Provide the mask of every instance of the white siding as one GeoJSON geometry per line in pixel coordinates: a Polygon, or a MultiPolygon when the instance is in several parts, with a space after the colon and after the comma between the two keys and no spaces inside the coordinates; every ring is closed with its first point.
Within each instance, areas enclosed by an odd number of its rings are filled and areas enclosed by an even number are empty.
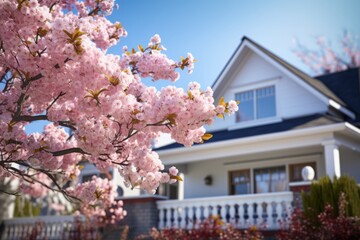
{"type": "MultiPolygon", "coordinates": [[[[194,162],[188,164],[188,171],[184,178],[184,199],[191,198],[204,197],[229,195],[228,176],[229,171],[245,169],[252,169],[279,166],[284,166],[288,169],[287,165],[292,164],[306,162],[316,162],[318,167],[322,165],[321,162],[323,159],[320,152],[302,156],[297,155],[294,157],[280,157],[276,159],[259,160],[258,155],[256,160],[246,159],[245,162],[243,157],[236,157],[206,161],[206,167],[204,167],[205,162],[194,162]],[[204,179],[207,175],[211,175],[213,179],[213,184],[209,186],[205,184],[204,179]]],[[[264,159],[267,158],[267,154],[263,155],[264,159]]],[[[321,175],[318,168],[318,174],[321,175]]]]}
{"type": "Polygon", "coordinates": [[[277,86],[277,94],[278,112],[282,118],[290,118],[318,113],[326,112],[327,106],[321,101],[316,97],[294,81],[284,76],[279,82],[277,86]]]}
{"type": "MultiPolygon", "coordinates": [[[[319,99],[298,83],[295,79],[291,79],[287,74],[287,72],[283,72],[271,64],[255,53],[251,53],[246,56],[239,65],[238,69],[235,71],[227,81],[227,89],[224,93],[224,96],[227,101],[235,98],[235,93],[241,91],[251,89],[253,85],[255,88],[264,85],[270,85],[275,84],[276,91],[277,113],[277,117],[285,119],[325,112],[327,108],[326,104],[319,99]]],[[[222,119],[216,120],[214,125],[209,129],[214,130],[227,128],[236,125],[234,116],[226,117],[226,122],[222,119]]],[[[239,107],[241,108],[241,102],[239,107]]]]}
{"type": "Polygon", "coordinates": [[[243,58],[244,63],[235,72],[229,82],[229,88],[232,89],[247,85],[253,84],[258,82],[280,76],[281,75],[280,71],[279,71],[270,64],[260,57],[254,53],[250,53],[244,60],[243,58]]]}
{"type": "Polygon", "coordinates": [[[206,167],[204,166],[205,162],[196,162],[188,164],[188,171],[184,178],[184,198],[204,197],[215,196],[219,196],[228,195],[227,182],[227,172],[223,165],[223,161],[220,160],[206,161],[206,167]],[[207,175],[211,175],[213,180],[211,186],[205,185],[204,179],[207,175]]]}
{"type": "Polygon", "coordinates": [[[354,177],[358,184],[359,182],[360,184],[360,152],[350,150],[346,148],[341,148],[340,151],[340,163],[341,175],[347,175],[353,177],[354,177]]]}

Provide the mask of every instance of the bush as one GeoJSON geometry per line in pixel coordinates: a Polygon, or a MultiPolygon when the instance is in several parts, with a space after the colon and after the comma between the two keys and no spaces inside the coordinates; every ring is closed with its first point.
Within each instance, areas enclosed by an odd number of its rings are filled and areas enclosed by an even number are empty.
{"type": "Polygon", "coordinates": [[[259,230],[254,226],[242,231],[234,228],[231,224],[224,225],[224,223],[217,217],[211,217],[207,219],[196,228],[189,229],[185,229],[171,228],[159,230],[154,228],[150,231],[149,235],[143,235],[138,237],[137,239],[169,240],[179,239],[184,240],[232,240],[236,239],[241,240],[259,240],[263,239],[263,236],[259,230]]]}
{"type": "Polygon", "coordinates": [[[342,176],[339,178],[335,178],[332,182],[329,177],[324,177],[316,181],[311,184],[310,191],[306,193],[302,193],[302,197],[305,215],[308,221],[312,222],[314,225],[319,226],[320,224],[318,216],[326,210],[324,209],[330,205],[332,209],[332,213],[335,217],[339,215],[339,200],[342,193],[344,193],[346,198],[347,203],[344,210],[345,217],[353,217],[355,216],[360,217],[360,189],[357,185],[354,179],[346,176],[342,176]]]}
{"type": "Polygon", "coordinates": [[[338,202],[338,213],[335,213],[335,211],[331,204],[325,204],[324,211],[317,215],[317,219],[318,225],[314,225],[312,221],[308,221],[308,219],[302,210],[296,208],[293,212],[289,224],[284,224],[284,229],[277,236],[277,240],[315,240],[319,239],[326,240],[347,240],[360,239],[360,217],[352,217],[346,216],[346,210],[348,205],[345,194],[341,192],[338,202]]]}

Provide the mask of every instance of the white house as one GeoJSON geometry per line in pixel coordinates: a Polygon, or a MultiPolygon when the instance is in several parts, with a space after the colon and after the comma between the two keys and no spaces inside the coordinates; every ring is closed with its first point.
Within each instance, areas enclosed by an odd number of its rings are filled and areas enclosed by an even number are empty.
{"type": "Polygon", "coordinates": [[[353,69],[343,72],[313,78],[281,59],[249,38],[244,37],[213,85],[214,95],[217,100],[224,96],[226,100],[240,100],[239,111],[236,115],[219,120],[207,130],[213,134],[213,138],[203,144],[197,144],[190,148],[186,148],[174,143],[157,149],[160,156],[165,165],[176,165],[183,174],[184,183],[179,186],[163,186],[161,191],[169,196],[172,200],[158,202],[160,226],[176,226],[185,227],[212,214],[220,214],[223,220],[242,226],[265,223],[269,229],[278,229],[278,220],[287,217],[294,199],[294,193],[309,186],[309,182],[303,181],[301,171],[306,166],[311,166],[315,172],[315,178],[327,175],[332,176],[351,175],[360,183],[360,69],[353,69]]]}

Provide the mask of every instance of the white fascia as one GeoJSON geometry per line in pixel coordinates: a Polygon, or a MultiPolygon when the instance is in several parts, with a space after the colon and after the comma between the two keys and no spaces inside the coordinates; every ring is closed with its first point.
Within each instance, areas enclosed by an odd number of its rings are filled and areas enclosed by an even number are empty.
{"type": "MultiPolygon", "coordinates": [[[[193,154],[197,153],[202,152],[206,153],[207,150],[221,149],[225,147],[234,146],[243,144],[247,144],[263,142],[271,141],[272,142],[278,140],[289,138],[295,138],[304,136],[308,136],[320,134],[329,133],[340,131],[346,131],[350,133],[355,135],[360,138],[360,129],[348,123],[341,122],[343,123],[339,123],[323,126],[319,126],[310,128],[294,130],[275,133],[254,136],[250,137],[235,139],[227,140],[190,147],[185,147],[156,151],[160,155],[160,159],[164,158],[168,159],[172,156],[178,156],[182,154],[193,154]]],[[[189,159],[184,160],[176,163],[184,163],[189,161],[189,159]]],[[[175,162],[170,163],[175,165],[175,162]]]]}
{"type": "Polygon", "coordinates": [[[328,102],[328,104],[338,110],[344,114],[348,116],[352,119],[356,119],[356,118],[355,114],[344,107],[335,101],[331,99],[329,99],[328,102]]]}

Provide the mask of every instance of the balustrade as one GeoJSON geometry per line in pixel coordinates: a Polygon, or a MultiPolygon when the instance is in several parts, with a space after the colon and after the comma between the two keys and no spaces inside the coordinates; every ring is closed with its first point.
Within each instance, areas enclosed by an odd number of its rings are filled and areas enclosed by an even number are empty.
{"type": "MultiPolygon", "coordinates": [[[[77,234],[78,229],[75,221],[74,216],[38,216],[40,217],[16,218],[4,220],[4,228],[0,239],[5,240],[35,239],[45,239],[49,240],[62,239],[72,239],[74,234],[77,234]]],[[[86,234],[94,237],[91,239],[95,239],[97,235],[97,229],[91,227],[85,231],[84,228],[82,234],[86,234]]],[[[84,223],[85,219],[83,217],[78,219],[84,223]]]]}
{"type": "Polygon", "coordinates": [[[185,228],[189,229],[198,227],[203,221],[211,216],[217,216],[224,222],[233,224],[237,228],[246,228],[253,225],[270,230],[280,229],[279,222],[287,219],[290,215],[292,207],[293,196],[292,192],[280,192],[278,193],[270,193],[258,194],[240,195],[217,197],[197,198],[181,200],[172,200],[158,201],[157,205],[159,212],[159,228],[167,228],[171,227],[180,228],[185,228]]]}

